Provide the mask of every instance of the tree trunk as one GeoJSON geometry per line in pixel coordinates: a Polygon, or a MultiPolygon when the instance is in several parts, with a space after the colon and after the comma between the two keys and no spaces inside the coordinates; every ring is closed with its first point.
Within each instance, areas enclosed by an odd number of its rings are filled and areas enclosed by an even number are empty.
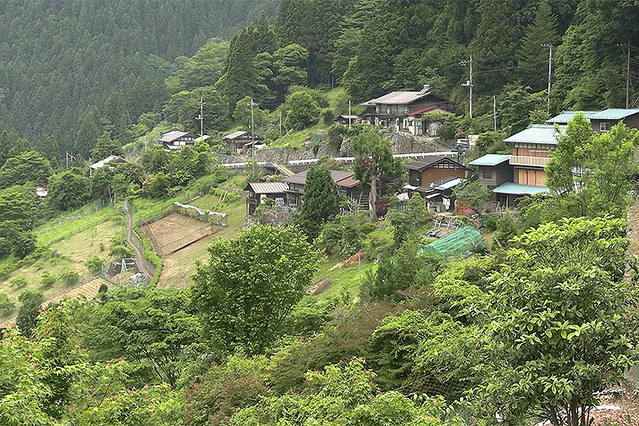
{"type": "Polygon", "coordinates": [[[371,209],[374,213],[374,217],[377,219],[376,209],[377,195],[377,177],[375,174],[371,174],[371,184],[370,205],[371,209]]]}

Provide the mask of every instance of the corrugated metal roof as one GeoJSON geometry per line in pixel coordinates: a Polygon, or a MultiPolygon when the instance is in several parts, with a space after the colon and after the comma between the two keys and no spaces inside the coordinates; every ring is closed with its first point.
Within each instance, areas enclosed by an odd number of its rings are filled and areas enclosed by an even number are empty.
{"type": "Polygon", "coordinates": [[[412,103],[430,94],[431,93],[424,93],[417,91],[396,91],[368,101],[361,104],[366,106],[370,105],[399,104],[403,105],[412,103]]]}
{"type": "Polygon", "coordinates": [[[102,167],[108,163],[113,161],[117,163],[123,163],[127,162],[124,158],[115,155],[111,155],[111,156],[90,165],[90,169],[96,170],[102,167]]]}
{"type": "Polygon", "coordinates": [[[510,155],[488,154],[483,156],[468,163],[469,166],[496,166],[510,159],[510,155]]]}
{"type": "MultiPolygon", "coordinates": [[[[556,145],[558,136],[554,125],[533,124],[526,129],[505,139],[504,142],[511,143],[519,142],[522,143],[530,143],[543,144],[556,145]]],[[[559,126],[560,135],[564,133],[566,126],[561,126],[559,126]]]]}
{"type": "MultiPolygon", "coordinates": [[[[297,184],[306,184],[306,177],[309,170],[306,170],[299,173],[286,177],[283,181],[284,182],[292,183],[297,184]]],[[[355,174],[352,172],[331,170],[331,176],[334,182],[336,183],[353,176],[355,174]]]]}
{"type": "Polygon", "coordinates": [[[567,110],[560,113],[560,114],[547,120],[546,119],[546,123],[551,124],[566,124],[579,112],[583,114],[586,119],[589,119],[593,115],[597,113],[597,111],[574,111],[567,110]]]}
{"type": "Polygon", "coordinates": [[[529,195],[546,192],[550,190],[544,186],[538,186],[518,184],[510,182],[507,182],[493,189],[493,193],[499,193],[511,195],[529,195]]]}
{"type": "Polygon", "coordinates": [[[351,176],[337,182],[338,186],[348,188],[355,187],[355,186],[359,185],[360,181],[351,176]]]}
{"type": "Polygon", "coordinates": [[[158,140],[161,142],[171,142],[184,136],[190,134],[187,132],[185,132],[178,129],[175,129],[168,132],[162,134],[162,137],[158,140]]]}
{"type": "Polygon", "coordinates": [[[639,113],[639,109],[628,109],[614,108],[610,108],[603,111],[598,112],[594,114],[589,118],[592,120],[618,120],[623,119],[629,116],[639,113]]]}
{"type": "Polygon", "coordinates": [[[467,181],[466,179],[460,178],[455,178],[436,187],[433,189],[443,191],[455,187],[460,184],[467,181]]]}
{"type": "Polygon", "coordinates": [[[237,131],[223,137],[223,140],[227,140],[232,139],[230,140],[237,138],[241,136],[247,135],[250,132],[244,131],[237,131]]]}
{"type": "Polygon", "coordinates": [[[258,194],[265,194],[284,193],[288,189],[288,185],[283,182],[265,182],[261,183],[248,183],[245,189],[246,190],[250,189],[254,192],[258,194]]]}

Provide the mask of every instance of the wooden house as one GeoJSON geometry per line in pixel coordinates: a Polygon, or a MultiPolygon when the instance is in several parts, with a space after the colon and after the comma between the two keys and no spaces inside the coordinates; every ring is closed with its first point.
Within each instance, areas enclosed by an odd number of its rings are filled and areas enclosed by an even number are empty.
{"type": "MultiPolygon", "coordinates": [[[[354,178],[354,173],[345,171],[331,170],[331,177],[339,189],[340,193],[351,199],[355,200],[363,206],[368,206],[369,195],[369,191],[359,186],[360,181],[354,178]]],[[[287,184],[288,188],[286,192],[287,196],[287,202],[290,207],[295,207],[300,205],[304,191],[308,170],[287,177],[282,181],[287,184]]]]}
{"type": "Polygon", "coordinates": [[[622,122],[631,128],[639,129],[639,109],[630,109],[611,108],[597,112],[589,116],[589,118],[593,131],[600,133],[609,132],[612,127],[620,122],[622,122]]]}
{"type": "Polygon", "coordinates": [[[288,188],[287,184],[282,182],[260,182],[256,183],[248,183],[244,190],[246,193],[248,212],[249,215],[253,215],[258,206],[264,203],[266,199],[273,199],[276,204],[285,205],[286,199],[286,191],[288,188]]]}
{"type": "Polygon", "coordinates": [[[196,137],[189,132],[185,132],[177,128],[170,131],[163,133],[159,141],[163,146],[164,149],[169,150],[178,150],[185,146],[190,145],[194,145],[196,137]]]}
{"type": "Polygon", "coordinates": [[[378,98],[372,99],[361,104],[366,107],[366,111],[362,116],[364,121],[372,125],[394,127],[399,130],[409,132],[416,135],[425,133],[424,123],[418,124],[420,115],[435,109],[445,111],[450,102],[444,98],[433,93],[430,85],[425,85],[421,91],[398,91],[389,93],[378,98]]]}
{"type": "Polygon", "coordinates": [[[453,178],[464,178],[466,169],[462,164],[452,158],[433,155],[421,158],[406,166],[409,174],[408,178],[409,184],[407,189],[415,190],[420,187],[427,189],[433,188],[453,178]]]}
{"type": "Polygon", "coordinates": [[[507,182],[513,182],[513,167],[510,163],[510,155],[488,154],[468,163],[467,166],[473,167],[478,169],[478,173],[479,181],[484,189],[493,189],[507,182]]]}
{"type": "Polygon", "coordinates": [[[237,131],[223,137],[223,141],[227,143],[228,149],[234,153],[245,154],[251,149],[253,145],[258,145],[263,142],[263,138],[258,135],[254,135],[247,131],[237,131]]]}

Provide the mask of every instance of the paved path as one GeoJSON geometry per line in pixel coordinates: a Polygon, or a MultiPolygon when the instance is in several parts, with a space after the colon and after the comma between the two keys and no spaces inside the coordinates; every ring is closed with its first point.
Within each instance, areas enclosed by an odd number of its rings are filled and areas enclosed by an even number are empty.
{"type": "Polygon", "coordinates": [[[127,243],[133,247],[135,251],[136,255],[136,262],[138,267],[141,272],[146,274],[150,278],[154,276],[154,272],[148,265],[149,263],[145,256],[144,252],[144,248],[139,246],[138,242],[132,238],[133,233],[132,216],[128,200],[124,200],[123,205],[124,209],[127,220],[127,228],[126,239],[127,243]]]}

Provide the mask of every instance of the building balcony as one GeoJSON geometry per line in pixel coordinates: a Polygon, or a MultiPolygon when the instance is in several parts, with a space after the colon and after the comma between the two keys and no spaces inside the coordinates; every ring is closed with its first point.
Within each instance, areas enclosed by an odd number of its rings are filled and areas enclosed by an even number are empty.
{"type": "Polygon", "coordinates": [[[523,156],[511,155],[510,160],[510,164],[513,165],[536,166],[539,167],[545,167],[550,158],[546,157],[539,157],[523,156]]]}

